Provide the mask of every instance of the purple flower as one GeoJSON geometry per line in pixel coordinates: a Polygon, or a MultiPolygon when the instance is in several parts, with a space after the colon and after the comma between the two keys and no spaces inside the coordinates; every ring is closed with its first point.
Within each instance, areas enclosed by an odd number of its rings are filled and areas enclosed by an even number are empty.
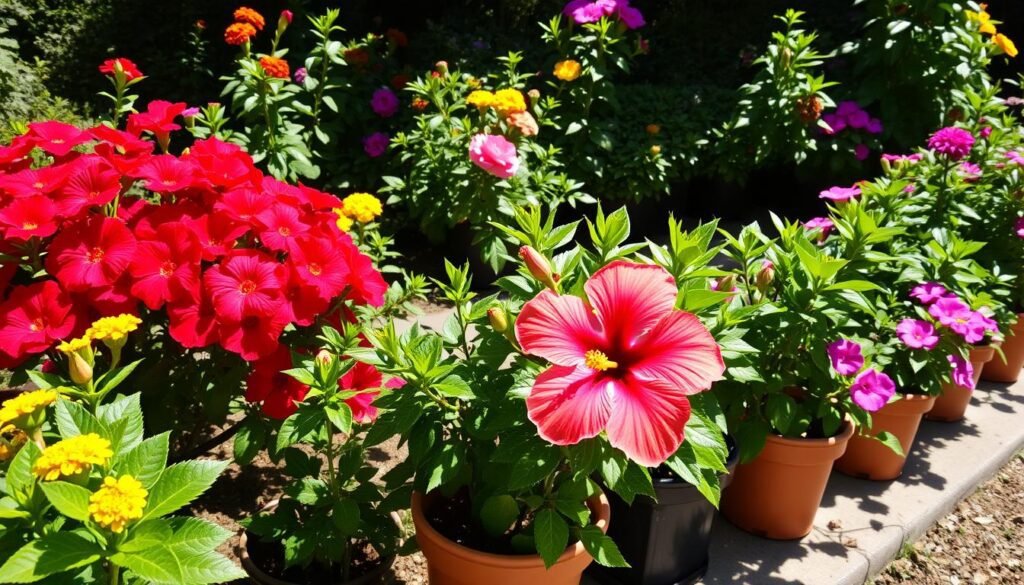
{"type": "Polygon", "coordinates": [[[908,193],[912,193],[916,190],[916,186],[913,184],[908,184],[903,188],[903,192],[908,193]]]}
{"type": "Polygon", "coordinates": [[[1015,223],[1014,229],[1016,234],[1020,238],[1024,238],[1024,218],[1018,218],[1015,223]]]}
{"type": "Polygon", "coordinates": [[[846,376],[852,375],[859,371],[864,364],[864,359],[861,352],[861,346],[853,341],[845,339],[841,339],[832,343],[828,346],[827,350],[833,369],[841,375],[846,376]]]}
{"type": "Polygon", "coordinates": [[[979,135],[982,139],[987,139],[992,133],[993,129],[989,126],[985,126],[980,130],[979,135]]]}
{"type": "Polygon", "coordinates": [[[897,334],[900,340],[907,346],[913,349],[920,349],[931,350],[938,344],[939,338],[933,325],[926,321],[908,318],[901,321],[896,329],[897,334]]]}
{"type": "Polygon", "coordinates": [[[861,190],[859,186],[844,187],[834,186],[827,190],[820,192],[819,198],[823,199],[827,199],[837,203],[846,202],[861,196],[861,190]]]}
{"type": "Polygon", "coordinates": [[[399,100],[392,90],[386,87],[381,87],[374,92],[371,101],[371,105],[374,112],[379,116],[385,118],[389,118],[395,114],[399,107],[399,100]]]}
{"type": "Polygon", "coordinates": [[[867,124],[866,129],[869,133],[874,134],[881,134],[883,131],[883,126],[881,120],[875,118],[871,118],[867,124]]]}
{"type": "Polygon", "coordinates": [[[645,25],[645,21],[641,12],[636,8],[629,6],[629,0],[572,0],[563,8],[563,14],[571,18],[578,24],[585,24],[598,22],[601,18],[616,15],[621,22],[629,29],[636,29],[645,25]]]}
{"type": "Polygon", "coordinates": [[[895,384],[889,376],[872,368],[864,371],[858,375],[850,388],[850,392],[853,402],[866,411],[871,412],[876,412],[886,405],[895,393],[895,384]]]}
{"type": "Polygon", "coordinates": [[[823,121],[833,130],[830,134],[832,134],[840,132],[846,128],[847,124],[844,118],[835,113],[827,113],[822,116],[823,121]]]}
{"type": "Polygon", "coordinates": [[[827,217],[816,217],[804,222],[804,229],[813,230],[817,229],[820,230],[820,239],[823,241],[834,227],[833,221],[827,217]]]}
{"type": "Polygon", "coordinates": [[[978,177],[982,174],[982,170],[980,166],[965,160],[960,166],[959,172],[963,176],[965,181],[970,182],[976,181],[978,177]]]}
{"type": "Polygon", "coordinates": [[[188,107],[180,113],[183,118],[191,118],[200,115],[200,107],[188,107]]]}
{"type": "Polygon", "coordinates": [[[870,155],[870,150],[868,146],[864,144],[857,144],[854,148],[854,154],[857,159],[861,161],[866,160],[870,155]]]}
{"type": "Polygon", "coordinates": [[[929,282],[917,286],[911,291],[910,296],[921,302],[922,304],[929,305],[947,296],[949,291],[943,286],[934,282],[929,282]]]}
{"type": "Polygon", "coordinates": [[[307,71],[305,67],[300,67],[293,72],[293,77],[294,81],[298,84],[303,84],[307,77],[307,71]]]}
{"type": "Polygon", "coordinates": [[[620,2],[620,5],[618,15],[621,22],[629,29],[635,29],[643,27],[646,23],[642,14],[637,8],[629,6],[625,2],[620,2]]]}
{"type": "Polygon", "coordinates": [[[869,125],[870,117],[866,111],[859,109],[849,114],[846,118],[847,123],[851,128],[858,129],[864,129],[869,125]]]}
{"type": "Polygon", "coordinates": [[[919,152],[914,154],[907,155],[885,154],[880,155],[882,159],[891,163],[912,163],[920,161],[923,157],[919,152]]]}
{"type": "Polygon", "coordinates": [[[968,389],[974,389],[975,383],[973,377],[974,372],[972,364],[960,355],[951,355],[946,357],[952,367],[952,382],[958,386],[968,389]]]}
{"type": "Polygon", "coordinates": [[[387,133],[380,132],[376,132],[362,138],[363,147],[366,154],[372,158],[378,157],[384,154],[389,146],[390,138],[387,133]]]}
{"type": "Polygon", "coordinates": [[[1010,151],[1006,153],[1006,157],[1012,162],[1018,165],[1024,166],[1024,157],[1019,153],[1015,151],[1010,151]]]}
{"type": "Polygon", "coordinates": [[[857,102],[849,100],[838,103],[836,110],[836,114],[847,121],[853,115],[863,111],[857,102]]]}
{"type": "Polygon", "coordinates": [[[974,136],[969,132],[961,128],[955,127],[947,127],[939,130],[932,134],[928,141],[928,147],[932,150],[953,160],[960,160],[968,155],[975,141],[974,136]]]}
{"type": "Polygon", "coordinates": [[[966,323],[962,325],[963,332],[961,334],[966,342],[972,344],[976,344],[982,341],[985,337],[987,333],[998,331],[998,324],[992,319],[980,312],[975,311],[971,314],[966,323]]]}

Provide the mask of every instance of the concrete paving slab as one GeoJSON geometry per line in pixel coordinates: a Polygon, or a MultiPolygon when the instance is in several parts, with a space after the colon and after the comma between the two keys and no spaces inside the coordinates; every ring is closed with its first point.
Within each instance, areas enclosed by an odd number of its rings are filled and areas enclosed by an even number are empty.
{"type": "MultiPolygon", "coordinates": [[[[862,585],[897,556],[904,542],[915,540],[1006,464],[1024,445],[1024,380],[1013,385],[982,383],[975,392],[965,420],[958,423],[923,422],[902,478],[887,482],[871,482],[833,473],[811,534],[802,540],[782,542],[763,539],[743,532],[720,516],[715,522],[709,572],[701,582],[706,585],[735,584],[768,585],[862,585]],[[839,522],[836,530],[828,529],[831,522],[839,522]]],[[[420,323],[433,329],[440,329],[450,310],[420,316],[420,323]]],[[[583,585],[597,585],[585,577],[583,585]]]]}

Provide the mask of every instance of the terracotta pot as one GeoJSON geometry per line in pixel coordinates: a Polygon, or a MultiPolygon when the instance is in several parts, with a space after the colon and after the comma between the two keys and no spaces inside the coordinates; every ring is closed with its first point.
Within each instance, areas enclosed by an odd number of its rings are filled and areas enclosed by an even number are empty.
{"type": "MultiPolygon", "coordinates": [[[[424,496],[416,491],[412,499],[412,512],[417,541],[426,559],[430,585],[579,585],[583,571],[594,560],[580,542],[571,545],[550,569],[546,569],[542,560],[538,555],[501,555],[477,551],[452,542],[434,529],[426,519],[425,512],[434,502],[435,495],[424,496]]],[[[609,524],[610,506],[607,498],[603,493],[590,499],[587,503],[596,517],[596,525],[606,532],[609,524]]]]}
{"type": "Polygon", "coordinates": [[[810,532],[835,460],[842,456],[854,431],[853,425],[847,420],[837,436],[826,439],[792,439],[770,435],[763,450],[753,461],[738,466],[731,483],[723,494],[721,511],[728,520],[740,528],[755,535],[778,540],[800,539],[810,532]]]}
{"type": "Polygon", "coordinates": [[[1002,351],[1005,357],[996,356],[984,366],[981,379],[994,382],[1012,383],[1017,381],[1024,366],[1024,313],[1020,313],[1017,321],[1010,329],[1005,340],[1002,345],[1002,351]]]}
{"type": "MultiPolygon", "coordinates": [[[[932,409],[925,415],[925,419],[942,422],[955,422],[963,419],[973,393],[972,389],[959,386],[952,383],[943,384],[942,394],[937,399],[932,409]]],[[[981,376],[981,371],[985,364],[993,359],[995,352],[994,347],[975,347],[970,350],[969,359],[974,370],[974,381],[976,386],[981,376]]]]}
{"type": "Polygon", "coordinates": [[[860,478],[880,481],[891,480],[900,476],[908,455],[911,449],[923,415],[933,407],[937,397],[922,395],[902,395],[899,400],[891,402],[872,415],[871,438],[857,434],[851,438],[845,453],[836,463],[835,468],[844,474],[860,478]],[[905,455],[899,455],[873,437],[882,432],[887,432],[897,437],[905,455]]]}
{"type": "MultiPolygon", "coordinates": [[[[249,550],[249,531],[244,531],[240,534],[238,553],[242,567],[248,575],[251,582],[258,585],[303,585],[297,582],[284,580],[264,572],[253,559],[249,550]]],[[[358,577],[344,581],[339,580],[329,584],[318,582],[318,585],[391,585],[394,581],[394,574],[390,571],[396,557],[392,557],[386,559],[375,569],[358,577]]],[[[277,506],[279,500],[273,500],[263,507],[264,512],[271,510],[277,506]]]]}

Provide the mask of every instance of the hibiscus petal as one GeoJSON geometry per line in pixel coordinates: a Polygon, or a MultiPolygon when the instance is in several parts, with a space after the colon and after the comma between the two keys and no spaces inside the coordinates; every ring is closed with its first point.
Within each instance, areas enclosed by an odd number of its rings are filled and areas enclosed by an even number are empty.
{"type": "Polygon", "coordinates": [[[646,467],[657,467],[676,452],[683,440],[685,425],[690,416],[690,405],[685,395],[678,389],[661,382],[643,381],[630,376],[616,390],[613,400],[612,413],[606,426],[607,434],[611,445],[621,450],[631,459],[646,467]]]}
{"type": "Polygon", "coordinates": [[[560,366],[573,366],[583,363],[587,351],[606,347],[600,322],[580,298],[568,295],[560,296],[547,289],[525,304],[516,321],[516,336],[525,353],[538,356],[560,366]]]}
{"type": "Polygon", "coordinates": [[[590,368],[580,367],[552,366],[538,376],[527,399],[528,417],[537,425],[540,436],[549,442],[559,445],[570,445],[598,435],[608,421],[611,410],[611,398],[610,385],[619,386],[616,381],[607,377],[598,377],[590,368]]]}
{"type": "Polygon", "coordinates": [[[636,351],[640,360],[630,365],[630,371],[634,376],[646,380],[661,380],[684,394],[692,394],[709,389],[712,383],[722,378],[725,367],[718,344],[710,333],[693,314],[682,311],[674,310],[663,318],[648,334],[642,337],[636,351]]]}
{"type": "Polygon", "coordinates": [[[661,266],[616,261],[597,271],[586,283],[585,288],[588,297],[604,326],[608,339],[613,346],[629,348],[640,335],[657,324],[659,320],[675,306],[677,290],[673,277],[661,266]]]}

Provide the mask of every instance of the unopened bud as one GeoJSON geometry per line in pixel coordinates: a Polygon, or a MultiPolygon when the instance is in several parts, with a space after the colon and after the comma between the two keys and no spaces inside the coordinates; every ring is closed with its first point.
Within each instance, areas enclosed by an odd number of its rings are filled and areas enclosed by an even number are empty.
{"type": "Polygon", "coordinates": [[[662,150],[662,149],[660,145],[654,145],[650,147],[649,151],[652,156],[656,156],[660,154],[662,150]]]}
{"type": "Polygon", "coordinates": [[[755,276],[755,284],[759,291],[764,292],[770,286],[774,279],[775,272],[774,265],[771,261],[765,260],[762,265],[762,267],[755,276]]]}
{"type": "Polygon", "coordinates": [[[436,71],[442,74],[447,74],[449,70],[449,66],[447,61],[442,60],[435,63],[435,67],[436,71]]]}
{"type": "Polygon", "coordinates": [[[715,283],[713,287],[716,290],[720,292],[731,292],[735,290],[736,279],[734,274],[729,274],[719,278],[715,283]]]}
{"type": "Polygon", "coordinates": [[[546,258],[530,246],[524,246],[520,248],[519,254],[532,276],[552,290],[557,292],[556,280],[551,268],[550,264],[546,258]]]}
{"type": "Polygon", "coordinates": [[[504,310],[500,307],[495,306],[488,309],[487,314],[491,326],[497,333],[505,333],[508,329],[508,320],[504,310]]]}
{"type": "Polygon", "coordinates": [[[293,20],[293,12],[286,9],[281,11],[280,16],[280,20],[284,20],[287,24],[291,24],[293,20]]]}
{"type": "Polygon", "coordinates": [[[532,105],[536,105],[540,98],[541,94],[539,90],[535,89],[531,89],[526,93],[532,105]]]}
{"type": "Polygon", "coordinates": [[[780,56],[782,68],[787,69],[790,65],[792,57],[792,51],[787,47],[783,47],[780,56]]]}
{"type": "Polygon", "coordinates": [[[315,359],[317,363],[323,365],[327,365],[332,361],[333,356],[327,349],[322,349],[316,355],[315,359]]]}
{"type": "Polygon", "coordinates": [[[69,372],[71,380],[79,386],[83,386],[89,383],[93,377],[93,369],[85,359],[77,352],[72,352],[68,354],[69,366],[69,372]]]}

